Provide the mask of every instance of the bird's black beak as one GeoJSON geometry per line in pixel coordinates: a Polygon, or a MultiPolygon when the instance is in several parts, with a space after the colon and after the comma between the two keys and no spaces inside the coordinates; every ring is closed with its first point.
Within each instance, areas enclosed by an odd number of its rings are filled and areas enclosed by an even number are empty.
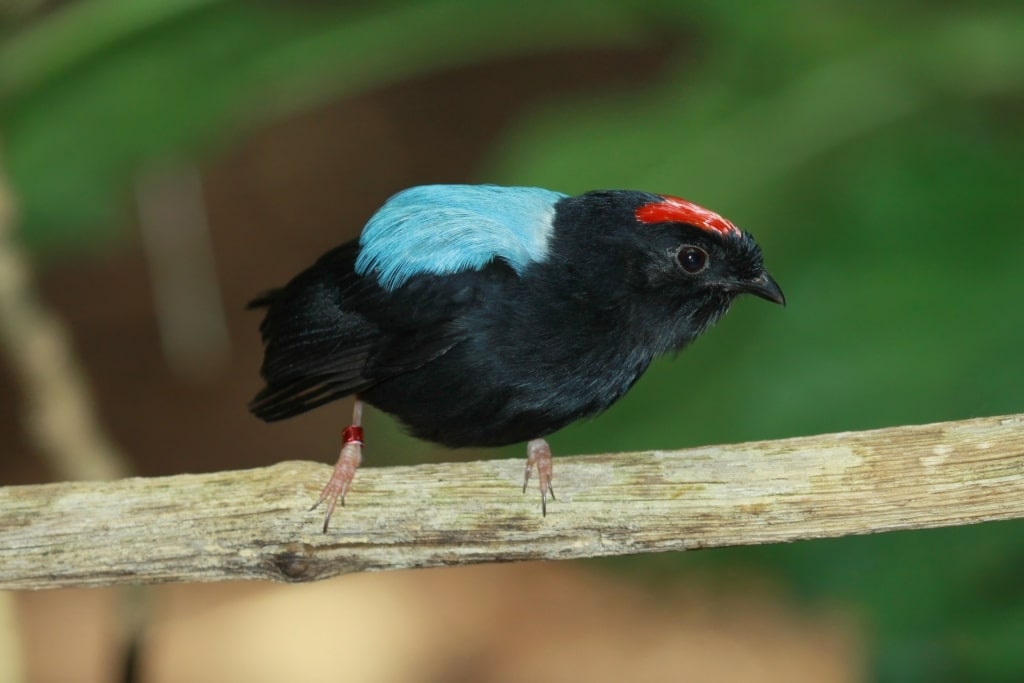
{"type": "Polygon", "coordinates": [[[785,306],[786,302],[785,297],[781,289],[774,279],[769,275],[767,271],[762,271],[760,275],[754,279],[745,281],[740,284],[741,291],[747,292],[769,301],[785,306]]]}

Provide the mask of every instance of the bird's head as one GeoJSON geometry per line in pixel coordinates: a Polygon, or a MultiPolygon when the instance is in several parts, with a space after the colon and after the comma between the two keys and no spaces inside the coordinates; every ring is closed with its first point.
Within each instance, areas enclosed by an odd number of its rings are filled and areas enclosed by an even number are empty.
{"type": "MultiPolygon", "coordinates": [[[[784,306],[785,298],[779,286],[764,267],[761,249],[750,234],[738,228],[725,218],[684,199],[641,192],[616,190],[591,192],[565,200],[558,207],[558,218],[568,217],[571,224],[585,227],[590,236],[590,258],[582,257],[628,287],[630,301],[636,303],[639,315],[649,327],[669,336],[658,346],[680,348],[705,330],[723,315],[737,296],[748,293],[784,306]]],[[[580,244],[579,234],[572,241],[580,244]]]]}
{"type": "Polygon", "coordinates": [[[650,285],[681,289],[687,294],[714,293],[731,297],[745,292],[785,306],[785,298],[780,288],[764,267],[761,249],[750,234],[741,230],[725,218],[684,199],[668,196],[657,196],[656,200],[642,203],[633,211],[636,221],[649,227],[652,234],[642,235],[640,242],[657,242],[659,248],[652,253],[646,269],[650,285]]]}

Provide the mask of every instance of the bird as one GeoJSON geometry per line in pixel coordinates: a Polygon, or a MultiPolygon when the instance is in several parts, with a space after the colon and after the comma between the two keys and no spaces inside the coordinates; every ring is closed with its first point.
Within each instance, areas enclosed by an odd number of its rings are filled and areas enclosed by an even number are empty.
{"type": "Polygon", "coordinates": [[[342,430],[342,448],[331,477],[311,510],[325,503],[324,534],[339,501],[342,507],[362,458],[364,403],[396,417],[413,436],[452,448],[501,446],[527,442],[523,492],[536,471],[543,515],[554,496],[552,451],[545,437],[573,422],[599,414],[625,395],[656,357],[685,348],[726,313],[737,296],[748,294],[785,306],[784,292],[764,267],[761,249],[752,236],[718,214],[679,197],[633,190],[596,190],[573,196],[537,187],[458,184],[412,186],[391,196],[369,219],[358,238],[331,249],[281,288],[271,290],[249,303],[250,309],[266,309],[259,329],[265,351],[260,373],[265,383],[248,407],[255,416],[269,422],[290,418],[347,396],[355,396],[351,425],[342,430]]]}

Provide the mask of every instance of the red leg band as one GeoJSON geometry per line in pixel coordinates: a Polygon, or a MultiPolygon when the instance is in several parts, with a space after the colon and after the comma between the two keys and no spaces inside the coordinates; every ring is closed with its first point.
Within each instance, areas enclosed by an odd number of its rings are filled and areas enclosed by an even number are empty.
{"type": "Polygon", "coordinates": [[[364,436],[362,427],[353,425],[345,428],[342,435],[343,444],[357,443],[363,445],[364,441],[363,440],[364,436]]]}

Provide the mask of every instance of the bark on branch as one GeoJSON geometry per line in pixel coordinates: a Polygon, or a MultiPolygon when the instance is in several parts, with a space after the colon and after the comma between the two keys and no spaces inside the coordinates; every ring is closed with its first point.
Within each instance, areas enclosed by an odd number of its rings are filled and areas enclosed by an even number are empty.
{"type": "Polygon", "coordinates": [[[331,471],[327,465],[292,461],[260,469],[108,482],[77,482],[0,488],[0,588],[24,589],[151,582],[257,579],[306,582],[348,572],[517,560],[575,558],[764,543],[965,524],[1024,517],[1024,414],[953,422],[692,449],[556,458],[556,501],[542,518],[535,489],[520,495],[524,461],[510,460],[360,469],[347,507],[336,512],[329,534],[320,534],[321,512],[307,510],[331,471]]]}

